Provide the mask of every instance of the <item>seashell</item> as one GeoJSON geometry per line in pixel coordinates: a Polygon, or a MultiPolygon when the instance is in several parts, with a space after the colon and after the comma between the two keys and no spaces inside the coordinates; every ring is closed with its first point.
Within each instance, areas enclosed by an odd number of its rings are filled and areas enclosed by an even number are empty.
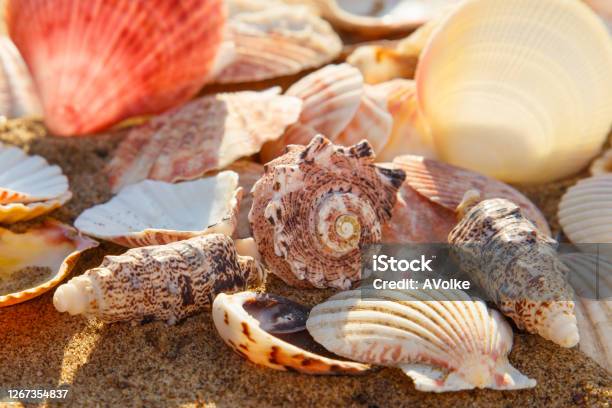
{"type": "Polygon", "coordinates": [[[584,0],[586,4],[587,4],[603,19],[607,26],[610,33],[612,33],[612,5],[609,1],[605,0],[584,0]]]}
{"type": "Polygon", "coordinates": [[[488,199],[470,207],[471,203],[463,202],[459,210],[462,221],[449,233],[448,242],[453,245],[451,249],[462,270],[472,278],[498,306],[501,312],[510,317],[520,329],[524,329],[531,333],[535,333],[564,347],[573,347],[579,342],[579,336],[574,309],[574,294],[566,279],[568,270],[556,254],[556,241],[539,231],[530,220],[524,217],[519,206],[505,199],[488,199]]]}
{"type": "Polygon", "coordinates": [[[10,224],[24,221],[28,221],[49,213],[61,207],[69,201],[72,197],[72,193],[69,191],[59,197],[41,202],[27,203],[15,203],[0,205],[0,224],[10,224]]]}
{"type": "Polygon", "coordinates": [[[338,293],[323,303],[314,307],[306,323],[306,327],[315,340],[333,353],[362,362],[399,367],[412,378],[417,390],[438,392],[455,391],[478,388],[489,388],[501,390],[531,388],[536,385],[535,380],[526,377],[510,364],[507,357],[513,345],[512,330],[499,313],[486,307],[484,302],[471,298],[461,291],[407,291],[375,290],[369,288],[338,293]]]}
{"type": "Polygon", "coordinates": [[[248,218],[248,214],[252,206],[253,198],[251,191],[256,182],[264,175],[264,166],[258,163],[244,160],[240,160],[227,167],[227,170],[233,171],[237,173],[239,177],[238,180],[239,186],[244,193],[242,198],[240,201],[240,208],[238,216],[237,228],[235,234],[237,238],[247,238],[252,236],[250,229],[250,224],[248,218]]]}
{"type": "Polygon", "coordinates": [[[222,169],[240,158],[258,153],[265,142],[279,138],[287,127],[298,120],[301,108],[301,101],[293,97],[278,95],[280,88],[275,88],[264,92],[242,92],[211,95],[193,101],[180,108],[155,118],[148,123],[131,131],[116,151],[115,156],[107,168],[112,188],[115,192],[127,185],[146,179],[150,179],[173,182],[198,178],[210,171],[222,169]]]}
{"type": "Polygon", "coordinates": [[[41,107],[28,70],[18,50],[9,38],[5,36],[0,36],[0,115],[9,118],[15,118],[25,116],[41,116],[41,107]]]}
{"type": "Polygon", "coordinates": [[[255,185],[252,192],[254,196],[253,206],[249,215],[252,231],[263,259],[272,272],[291,285],[303,287],[331,287],[345,289],[361,278],[361,262],[360,247],[380,241],[382,224],[389,219],[398,189],[405,178],[403,171],[386,169],[373,164],[374,156],[371,146],[365,141],[348,148],[334,145],[322,136],[317,136],[306,146],[291,145],[286,154],[267,164],[265,174],[255,185]]]}
{"type": "Polygon", "coordinates": [[[591,175],[595,176],[612,173],[612,149],[608,149],[608,150],[604,152],[601,156],[592,162],[589,170],[591,175]]]}
{"type": "Polygon", "coordinates": [[[563,195],[559,205],[558,218],[564,232],[573,243],[612,243],[612,175],[608,174],[584,179],[580,181],[563,195]]]}
{"type": "Polygon", "coordinates": [[[583,2],[548,0],[537,1],[471,0],[460,4],[435,32],[421,55],[416,77],[420,109],[431,129],[438,153],[444,161],[480,172],[507,182],[520,183],[538,183],[556,180],[577,172],[589,163],[599,152],[610,129],[612,114],[612,82],[608,79],[612,68],[612,40],[599,18],[583,2]]]}
{"type": "Polygon", "coordinates": [[[11,306],[31,299],[41,295],[57,285],[70,274],[83,251],[98,246],[98,243],[80,235],[73,228],[50,219],[46,219],[41,225],[29,229],[23,233],[15,233],[9,230],[0,228],[0,307],[11,306]]]}
{"type": "Polygon", "coordinates": [[[222,39],[225,17],[225,9],[222,0],[191,0],[178,3],[173,0],[142,1],[118,0],[110,2],[101,0],[83,2],[78,0],[61,1],[31,0],[9,0],[7,6],[7,24],[10,35],[24,57],[41,97],[46,124],[53,133],[60,135],[79,135],[101,130],[129,117],[161,112],[188,100],[196,94],[206,81],[222,39]],[[33,20],[37,24],[22,24],[33,20]]]}
{"type": "Polygon", "coordinates": [[[74,224],[82,233],[132,248],[153,245],[159,245],[191,238],[196,236],[213,233],[220,233],[231,236],[236,228],[238,220],[239,202],[243,192],[238,186],[238,175],[230,171],[224,171],[215,176],[177,184],[148,180],[126,187],[107,203],[95,206],[83,212],[74,224]]]}
{"type": "Polygon", "coordinates": [[[256,364],[282,371],[296,371],[307,374],[358,374],[368,370],[370,366],[354,362],[341,360],[320,355],[319,346],[314,342],[306,330],[306,321],[309,312],[308,308],[282,297],[268,294],[260,294],[253,292],[241,292],[233,295],[219,294],[214,300],[212,313],[214,322],[220,336],[236,353],[256,364]]]}
{"type": "Polygon", "coordinates": [[[73,315],[82,314],[108,323],[121,321],[146,322],[154,320],[162,320],[172,324],[211,306],[214,298],[218,293],[244,290],[251,286],[259,286],[265,278],[265,272],[256,260],[249,256],[240,256],[231,238],[222,234],[211,234],[160,246],[152,246],[132,249],[119,256],[107,256],[99,267],[92,269],[60,286],[54,294],[53,303],[58,312],[67,312],[73,315]]]}
{"type": "Polygon", "coordinates": [[[276,3],[263,7],[253,7],[247,12],[235,12],[229,23],[227,40],[235,43],[234,60],[216,76],[214,81],[222,84],[259,81],[296,74],[305,70],[319,67],[336,59],[342,50],[342,41],[327,22],[302,7],[293,7],[276,3]]]}
{"type": "Polygon", "coordinates": [[[0,205],[15,203],[20,203],[24,204],[45,201],[58,198],[69,192],[68,180],[59,166],[51,165],[43,158],[39,156],[29,156],[21,149],[0,143],[0,205]]]}

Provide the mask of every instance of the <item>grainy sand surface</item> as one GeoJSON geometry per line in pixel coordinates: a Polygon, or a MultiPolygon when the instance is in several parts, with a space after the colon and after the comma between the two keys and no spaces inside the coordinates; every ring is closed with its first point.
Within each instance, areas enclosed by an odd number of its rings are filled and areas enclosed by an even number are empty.
{"type": "MultiPolygon", "coordinates": [[[[535,335],[515,334],[515,347],[510,356],[511,363],[525,374],[536,379],[538,384],[534,390],[507,392],[486,390],[441,394],[422,393],[415,390],[411,380],[396,369],[379,369],[360,377],[314,377],[288,372],[279,372],[253,365],[233,353],[217,336],[209,311],[171,327],[159,322],[143,325],[118,324],[106,325],[56,312],[51,303],[52,293],[32,301],[0,310],[0,388],[53,388],[65,383],[70,390],[66,405],[76,407],[177,406],[262,407],[274,406],[311,407],[349,406],[354,407],[546,407],[609,406],[612,399],[612,377],[595,363],[575,349],[563,349],[535,335]]],[[[111,197],[102,169],[122,136],[122,132],[90,138],[67,139],[48,137],[41,123],[22,120],[0,124],[0,141],[18,145],[61,166],[69,177],[74,196],[71,202],[52,216],[70,224],[85,209],[111,197]]],[[[548,186],[525,189],[527,193],[549,216],[554,229],[559,230],[554,216],[559,196],[575,179],[548,186]]],[[[332,291],[303,291],[289,288],[276,279],[270,277],[266,290],[312,305],[331,295],[332,291]]],[[[100,263],[104,255],[120,253],[125,249],[105,243],[83,256],[74,273],[78,274],[100,263]]]]}

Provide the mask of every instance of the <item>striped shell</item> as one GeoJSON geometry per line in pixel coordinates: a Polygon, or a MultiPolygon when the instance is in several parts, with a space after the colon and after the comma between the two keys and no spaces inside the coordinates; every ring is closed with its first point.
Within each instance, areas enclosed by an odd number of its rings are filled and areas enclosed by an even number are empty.
{"type": "Polygon", "coordinates": [[[468,203],[461,204],[466,207],[460,210],[461,220],[449,235],[448,241],[452,246],[451,250],[460,267],[477,285],[483,289],[488,297],[497,304],[501,312],[513,319],[517,326],[531,333],[535,333],[564,347],[573,347],[578,343],[579,337],[574,310],[574,293],[566,280],[568,269],[560,260],[556,252],[556,242],[540,231],[523,215],[519,206],[505,199],[488,199],[470,207],[468,203]]]}
{"type": "Polygon", "coordinates": [[[72,228],[53,220],[49,219],[43,223],[22,233],[15,233],[5,229],[0,229],[0,295],[0,307],[9,306],[23,302],[41,295],[57,285],[71,273],[83,251],[98,246],[96,242],[81,236],[72,228]]]}
{"type": "Polygon", "coordinates": [[[99,267],[91,269],[58,288],[53,296],[53,303],[58,312],[67,312],[73,315],[82,314],[108,323],[122,321],[145,322],[160,319],[171,324],[210,307],[216,295],[221,292],[240,291],[252,286],[259,286],[265,278],[265,272],[253,257],[239,255],[231,238],[222,234],[211,234],[160,246],[152,246],[132,249],[120,256],[107,256],[99,267]]]}
{"type": "Polygon", "coordinates": [[[365,141],[351,147],[336,146],[322,136],[317,136],[306,146],[290,145],[288,153],[267,164],[265,174],[253,188],[254,201],[249,217],[254,237],[265,262],[272,272],[291,285],[305,287],[330,287],[346,289],[361,278],[361,248],[365,245],[380,241],[382,224],[389,219],[398,189],[404,178],[402,170],[390,170],[374,165],[374,156],[371,146],[365,141]]]}
{"type": "Polygon", "coordinates": [[[46,124],[53,133],[60,135],[79,135],[101,130],[131,116],[161,112],[188,100],[196,94],[205,82],[212,67],[222,38],[225,16],[223,0],[117,0],[113,1],[99,0],[82,1],[78,0],[9,0],[7,6],[7,22],[9,33],[26,61],[42,100],[46,124]],[[36,23],[23,25],[24,20],[36,23]]]}
{"type": "Polygon", "coordinates": [[[523,375],[510,364],[507,357],[512,347],[512,330],[499,313],[486,307],[485,303],[458,291],[395,291],[362,289],[338,293],[312,309],[306,325],[313,338],[331,352],[361,362],[399,367],[413,379],[417,390],[438,392],[453,391],[477,388],[489,388],[503,390],[530,388],[535,386],[535,381],[523,375]]]}
{"type": "Polygon", "coordinates": [[[305,328],[308,309],[287,299],[277,296],[252,292],[243,292],[231,295],[221,293],[215,299],[212,312],[215,325],[220,336],[236,353],[256,364],[282,371],[295,371],[307,374],[358,374],[368,370],[369,366],[362,364],[328,357],[309,351],[312,341],[305,328]]]}
{"type": "Polygon", "coordinates": [[[196,236],[213,233],[220,233],[231,236],[236,228],[238,220],[239,203],[243,192],[238,186],[238,174],[227,170],[215,176],[177,184],[148,180],[127,187],[108,202],[91,208],[82,213],[74,224],[82,233],[132,248],[150,245],[159,245],[191,238],[196,236]]]}
{"type": "Polygon", "coordinates": [[[255,154],[259,151],[264,143],[279,138],[288,126],[296,122],[300,114],[302,103],[296,98],[278,95],[281,89],[275,88],[262,92],[247,92],[225,93],[207,96],[193,101],[178,109],[152,119],[149,123],[132,130],[118,148],[113,159],[107,168],[112,188],[115,192],[127,185],[146,179],[150,179],[173,182],[198,178],[210,171],[223,169],[238,159],[255,154]]]}
{"type": "Polygon", "coordinates": [[[41,111],[40,103],[27,68],[19,52],[11,40],[5,36],[0,36],[0,115],[9,118],[13,118],[25,116],[41,116],[41,111]]]}
{"type": "Polygon", "coordinates": [[[558,218],[565,234],[573,243],[612,243],[612,174],[583,179],[565,193],[559,205],[558,218]]]}

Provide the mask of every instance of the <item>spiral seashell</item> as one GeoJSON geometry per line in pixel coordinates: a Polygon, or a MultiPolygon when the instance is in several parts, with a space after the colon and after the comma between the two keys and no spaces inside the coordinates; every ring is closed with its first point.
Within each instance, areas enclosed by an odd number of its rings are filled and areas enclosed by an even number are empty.
{"type": "Polygon", "coordinates": [[[13,118],[25,116],[41,116],[41,107],[31,78],[27,68],[19,52],[11,40],[5,36],[0,36],[0,115],[9,118],[13,118]]]}
{"type": "Polygon", "coordinates": [[[607,149],[600,157],[593,161],[589,169],[591,176],[597,176],[605,174],[609,174],[612,173],[612,149],[607,149]]]}
{"type": "Polygon", "coordinates": [[[399,367],[413,379],[417,390],[439,392],[454,391],[477,388],[489,388],[503,390],[530,388],[535,387],[535,380],[527,378],[510,364],[507,357],[512,347],[512,330],[499,313],[486,307],[484,302],[471,298],[465,293],[458,291],[417,290],[409,291],[374,290],[365,289],[337,293],[325,302],[313,308],[306,323],[307,328],[313,338],[331,352],[361,362],[399,367]]]}
{"type": "Polygon", "coordinates": [[[249,217],[254,237],[264,260],[272,272],[291,285],[306,287],[331,287],[345,289],[361,278],[361,262],[360,247],[380,241],[382,224],[389,219],[398,189],[405,178],[403,171],[386,169],[373,164],[374,156],[371,146],[365,141],[348,148],[336,146],[322,136],[316,136],[308,146],[290,146],[286,154],[267,164],[264,176],[253,188],[254,201],[249,217]]]}
{"type": "Polygon", "coordinates": [[[211,234],[160,246],[154,246],[132,249],[119,256],[107,256],[99,267],[91,269],[58,288],[53,296],[53,304],[59,312],[95,317],[105,322],[162,320],[172,324],[211,306],[215,296],[221,292],[240,291],[261,284],[265,278],[265,272],[256,260],[249,256],[240,256],[234,243],[228,236],[221,234],[211,234]]]}
{"type": "Polygon", "coordinates": [[[302,104],[298,98],[278,95],[280,88],[275,88],[262,92],[250,92],[225,93],[207,96],[193,101],[180,108],[152,119],[149,123],[132,130],[118,148],[113,159],[106,169],[114,192],[125,186],[145,179],[149,179],[173,182],[198,178],[208,172],[224,168],[240,158],[258,153],[265,142],[279,138],[287,127],[298,120],[302,104]]]}
{"type": "Polygon", "coordinates": [[[46,124],[53,133],[66,136],[84,134],[101,130],[129,117],[161,112],[188,100],[196,94],[206,81],[215,61],[215,56],[222,39],[225,17],[223,0],[190,0],[178,2],[173,0],[89,0],[9,0],[7,6],[7,26],[11,37],[19,49],[31,72],[42,101],[46,124]],[[36,23],[23,25],[24,20],[36,23]]]}
{"type": "Polygon", "coordinates": [[[566,280],[568,269],[561,261],[556,252],[556,242],[541,232],[523,215],[519,206],[505,199],[487,199],[473,206],[463,202],[460,210],[463,214],[460,222],[449,234],[448,240],[452,246],[452,252],[462,270],[472,278],[498,306],[501,312],[513,319],[517,326],[531,333],[535,333],[564,347],[573,347],[579,342],[579,335],[574,312],[573,291],[566,280]]]}
{"type": "Polygon", "coordinates": [[[350,374],[359,374],[369,370],[368,365],[326,357],[315,351],[309,351],[318,347],[306,330],[305,325],[309,310],[305,307],[280,296],[250,292],[244,292],[230,295],[220,293],[214,300],[212,313],[214,322],[220,336],[236,353],[256,364],[283,371],[295,371],[307,374],[321,375],[350,374]]]}

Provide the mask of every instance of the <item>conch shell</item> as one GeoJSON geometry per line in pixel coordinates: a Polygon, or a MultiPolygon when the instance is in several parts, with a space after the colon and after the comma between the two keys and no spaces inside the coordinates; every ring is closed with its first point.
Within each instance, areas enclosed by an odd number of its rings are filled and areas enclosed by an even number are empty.
{"type": "Polygon", "coordinates": [[[564,347],[573,347],[579,342],[579,336],[574,309],[574,292],[566,280],[568,269],[559,258],[556,252],[556,241],[542,233],[523,215],[519,206],[505,199],[489,199],[473,205],[477,197],[469,197],[460,207],[461,222],[449,233],[448,241],[452,246],[452,252],[462,270],[470,276],[500,308],[501,312],[513,319],[518,327],[539,335],[564,347]]]}
{"type": "Polygon", "coordinates": [[[308,351],[312,348],[316,349],[318,345],[314,342],[306,330],[306,321],[309,312],[308,308],[284,298],[274,295],[251,292],[243,292],[229,295],[222,293],[215,298],[213,305],[213,320],[220,336],[236,353],[256,364],[283,371],[295,371],[307,374],[327,375],[344,374],[360,374],[371,368],[367,365],[320,355],[320,351],[308,351]]]}
{"type": "Polygon", "coordinates": [[[173,243],[163,246],[154,246],[132,249],[119,256],[107,256],[99,267],[89,270],[84,274],[74,278],[57,289],[53,298],[53,304],[58,311],[95,317],[105,322],[163,320],[171,324],[211,306],[214,298],[219,293],[229,291],[239,291],[261,284],[265,278],[265,272],[256,259],[249,256],[240,256],[231,238],[222,234],[211,234],[173,243]]]}
{"type": "Polygon", "coordinates": [[[488,308],[484,302],[471,298],[461,291],[418,290],[408,291],[375,290],[369,288],[338,293],[313,309],[306,323],[307,328],[314,339],[330,351],[342,356],[367,363],[399,367],[413,379],[417,390],[438,392],[455,391],[477,388],[489,388],[501,390],[531,388],[536,385],[535,380],[526,377],[510,364],[507,357],[512,347],[512,330],[499,313],[488,308]]]}
{"type": "Polygon", "coordinates": [[[287,153],[266,165],[266,172],[253,188],[254,201],[249,217],[254,237],[264,260],[272,272],[291,285],[306,287],[330,287],[346,289],[361,278],[361,246],[381,241],[382,224],[390,218],[397,191],[404,179],[404,171],[386,169],[373,164],[374,156],[371,146],[365,141],[348,148],[334,145],[322,136],[316,136],[308,146],[290,145],[287,153]]]}

